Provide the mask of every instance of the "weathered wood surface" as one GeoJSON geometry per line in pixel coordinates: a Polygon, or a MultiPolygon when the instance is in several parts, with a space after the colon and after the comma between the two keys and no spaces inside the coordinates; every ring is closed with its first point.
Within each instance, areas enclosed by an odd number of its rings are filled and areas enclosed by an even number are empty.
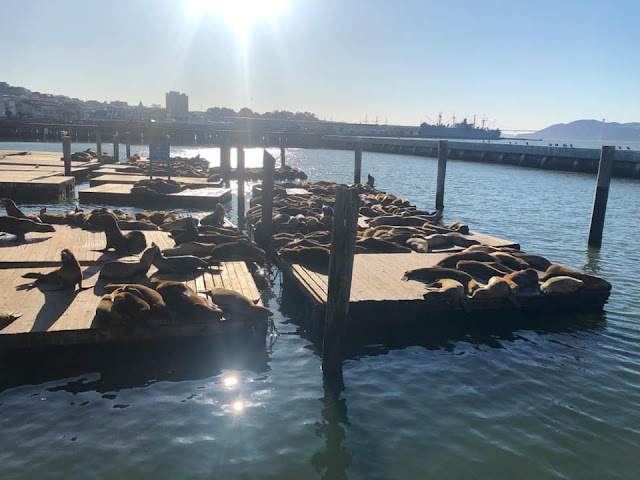
{"type": "MultiPolygon", "coordinates": [[[[61,159],[63,154],[59,152],[40,152],[32,151],[27,155],[11,155],[22,151],[18,150],[0,150],[0,165],[14,165],[48,167],[59,168],[62,172],[64,169],[64,163],[61,159]]],[[[83,170],[92,170],[100,167],[100,163],[96,160],[85,162],[72,161],[72,166],[76,171],[83,170]]],[[[73,144],[72,149],[73,152],[73,144]]]]}
{"type": "Polygon", "coordinates": [[[200,188],[185,190],[179,193],[151,195],[130,193],[134,185],[108,183],[83,190],[79,192],[80,203],[87,203],[113,205],[142,206],[182,208],[214,208],[217,203],[225,202],[231,198],[231,190],[227,188],[200,188]]]}
{"type": "MultiPolygon", "coordinates": [[[[108,173],[100,172],[104,169],[101,169],[93,173],[101,173],[100,176],[95,177],[90,180],[90,186],[93,187],[105,184],[128,184],[132,185],[141,180],[148,180],[150,176],[135,174],[127,174],[126,172],[108,173]]],[[[179,183],[194,187],[214,187],[221,188],[223,182],[208,182],[206,178],[182,177],[176,177],[172,176],[171,179],[179,183]]]]}
{"type": "MultiPolygon", "coordinates": [[[[114,252],[106,253],[95,251],[106,247],[106,237],[103,231],[90,231],[66,225],[55,225],[56,232],[44,233],[27,233],[27,242],[15,242],[15,236],[8,234],[0,237],[0,268],[10,266],[14,267],[29,266],[54,266],[60,264],[60,253],[62,249],[67,248],[71,250],[82,265],[97,265],[120,258],[114,252]]],[[[144,231],[149,247],[153,241],[162,249],[174,247],[174,242],[165,231],[144,231]]],[[[131,259],[139,256],[127,257],[131,259]]]]}
{"type": "Polygon", "coordinates": [[[285,191],[288,196],[297,195],[311,195],[311,192],[306,189],[302,188],[286,188],[285,191]]]}
{"type": "MultiPolygon", "coordinates": [[[[95,311],[103,292],[103,287],[109,282],[98,280],[99,266],[83,267],[84,285],[96,287],[75,293],[68,290],[46,291],[37,289],[27,290],[22,288],[31,281],[21,277],[32,268],[0,269],[0,310],[20,312],[22,316],[8,325],[0,325],[0,347],[19,347],[140,340],[148,340],[170,337],[220,334],[265,327],[250,322],[228,321],[208,323],[190,323],[188,318],[167,319],[156,325],[145,327],[106,327],[97,325],[94,321],[95,311]]],[[[219,272],[206,273],[195,276],[162,275],[163,278],[185,281],[193,290],[202,291],[217,287],[233,289],[257,301],[260,297],[253,279],[244,262],[222,262],[219,272]]],[[[52,268],[36,269],[45,273],[52,268]]]]}

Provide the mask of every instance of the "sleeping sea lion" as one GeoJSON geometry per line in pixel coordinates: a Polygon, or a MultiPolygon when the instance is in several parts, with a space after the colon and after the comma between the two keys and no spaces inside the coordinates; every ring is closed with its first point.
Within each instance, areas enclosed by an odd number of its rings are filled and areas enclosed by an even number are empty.
{"type": "Polygon", "coordinates": [[[507,298],[511,292],[509,283],[500,277],[492,277],[487,286],[476,289],[471,296],[472,299],[480,299],[503,298],[507,298]]]}
{"type": "Polygon", "coordinates": [[[199,222],[199,220],[192,217],[184,217],[170,222],[162,224],[160,228],[164,231],[170,231],[176,229],[184,229],[190,224],[191,224],[197,227],[199,222]]]}
{"type": "Polygon", "coordinates": [[[72,252],[68,249],[63,249],[60,254],[62,263],[61,267],[51,272],[45,274],[37,272],[30,272],[23,275],[22,278],[33,278],[37,279],[29,286],[32,288],[44,283],[56,285],[59,289],[68,288],[74,288],[77,283],[79,290],[83,290],[82,283],[82,273],[79,263],[72,252]]]}
{"type": "Polygon", "coordinates": [[[446,278],[448,279],[441,279],[432,283],[427,287],[427,291],[423,296],[424,299],[429,299],[435,297],[440,298],[459,299],[461,300],[466,298],[466,289],[463,284],[456,280],[446,278]]]}
{"type": "Polygon", "coordinates": [[[466,260],[470,260],[482,262],[494,262],[495,260],[492,256],[487,253],[478,251],[469,252],[463,251],[462,252],[454,253],[450,255],[439,261],[437,265],[441,267],[448,268],[454,268],[459,261],[466,260]]]}
{"type": "Polygon", "coordinates": [[[203,256],[210,255],[212,251],[216,244],[210,243],[191,242],[183,243],[176,247],[163,250],[163,254],[167,256],[173,256],[190,255],[203,256]]]}
{"type": "Polygon", "coordinates": [[[163,298],[169,309],[179,313],[197,317],[198,319],[209,320],[218,320],[222,319],[223,313],[221,309],[209,300],[199,295],[188,286],[180,282],[152,278],[151,281],[152,286],[163,298]]]}
{"type": "Polygon", "coordinates": [[[309,266],[316,266],[328,268],[329,262],[330,252],[329,248],[323,247],[295,247],[291,248],[282,248],[279,253],[281,256],[294,262],[309,266]]]}
{"type": "Polygon", "coordinates": [[[410,238],[405,242],[411,249],[419,253],[425,253],[429,252],[429,246],[428,242],[425,238],[419,237],[413,237],[415,238],[410,238]]]}
{"type": "Polygon", "coordinates": [[[546,281],[554,277],[563,276],[572,277],[582,281],[584,285],[584,290],[595,291],[611,291],[611,284],[602,278],[597,276],[587,274],[570,268],[564,265],[555,263],[549,266],[541,278],[541,281],[546,281]]]}
{"type": "Polygon", "coordinates": [[[543,294],[569,294],[574,293],[582,289],[585,285],[582,280],[569,276],[553,276],[540,285],[540,289],[543,294]]]}
{"type": "Polygon", "coordinates": [[[267,252],[246,240],[239,240],[237,241],[216,245],[211,252],[209,259],[213,261],[232,261],[236,260],[245,261],[254,261],[260,263],[264,262],[267,252]]]}
{"type": "Polygon", "coordinates": [[[67,224],[68,222],[64,214],[52,214],[48,212],[46,207],[41,207],[39,216],[43,223],[54,224],[67,224]]]}
{"type": "Polygon", "coordinates": [[[117,220],[112,214],[106,214],[101,216],[106,237],[106,247],[101,251],[106,251],[112,248],[117,252],[123,254],[136,254],[141,252],[147,247],[146,238],[142,232],[137,230],[130,231],[126,235],[122,233],[118,225],[117,220]]]}
{"type": "Polygon", "coordinates": [[[387,253],[410,253],[412,250],[399,244],[395,242],[382,239],[378,238],[371,237],[357,240],[356,245],[366,248],[369,251],[387,253]]]}
{"type": "Polygon", "coordinates": [[[144,324],[149,319],[151,312],[151,308],[147,302],[143,300],[140,296],[128,291],[116,291],[112,293],[103,295],[96,309],[96,319],[111,324],[118,324],[131,325],[144,324]]]}
{"type": "Polygon", "coordinates": [[[500,263],[512,269],[518,271],[527,269],[530,267],[529,264],[520,258],[514,256],[504,252],[493,252],[489,254],[497,260],[500,263]]]}
{"type": "Polygon", "coordinates": [[[189,255],[174,256],[166,257],[160,252],[154,257],[153,264],[160,273],[191,273],[209,268],[209,264],[197,256],[189,255]]]}
{"type": "Polygon", "coordinates": [[[518,258],[524,261],[528,264],[533,268],[537,270],[545,271],[551,264],[551,262],[545,258],[539,255],[531,254],[515,250],[513,251],[509,251],[509,253],[518,258]]]}
{"type": "Polygon", "coordinates": [[[222,288],[216,288],[205,292],[209,296],[213,302],[221,308],[225,317],[231,320],[236,319],[259,319],[266,320],[267,317],[273,315],[271,311],[265,307],[257,305],[247,297],[238,292],[222,288]]]}
{"type": "Polygon", "coordinates": [[[537,285],[538,281],[538,274],[536,270],[529,268],[524,270],[514,272],[503,276],[502,278],[509,283],[511,290],[515,293],[522,289],[525,289],[537,285]]]}
{"type": "Polygon", "coordinates": [[[152,312],[162,314],[166,312],[166,304],[160,294],[156,290],[140,284],[109,284],[104,287],[104,291],[108,293],[112,293],[115,291],[120,291],[132,293],[141,297],[144,301],[148,303],[152,312]]]}
{"type": "Polygon", "coordinates": [[[504,275],[504,272],[487,263],[473,260],[461,260],[456,264],[456,268],[469,274],[477,279],[488,280],[492,277],[496,276],[500,277],[504,275]]]}
{"type": "Polygon", "coordinates": [[[139,275],[146,275],[146,274],[150,268],[155,257],[160,251],[158,246],[154,244],[145,251],[137,262],[112,261],[105,264],[102,267],[99,274],[99,278],[111,280],[127,280],[139,275]]]}
{"type": "Polygon", "coordinates": [[[418,281],[429,284],[438,281],[445,279],[452,279],[461,283],[469,294],[477,287],[477,283],[472,276],[465,272],[450,268],[436,267],[438,266],[415,269],[406,272],[401,280],[406,281],[411,280],[418,281]]]}

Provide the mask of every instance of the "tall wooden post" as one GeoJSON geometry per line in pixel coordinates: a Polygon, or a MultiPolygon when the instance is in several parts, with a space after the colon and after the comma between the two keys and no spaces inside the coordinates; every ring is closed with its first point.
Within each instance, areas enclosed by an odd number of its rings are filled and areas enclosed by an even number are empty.
{"type": "Polygon", "coordinates": [[[262,207],[261,218],[261,230],[260,234],[262,243],[266,243],[270,242],[272,230],[272,220],[273,202],[275,171],[275,158],[265,150],[263,156],[263,176],[261,196],[262,207]]]}
{"type": "Polygon", "coordinates": [[[126,159],[129,160],[131,156],[131,136],[130,132],[126,132],[125,134],[126,150],[126,159]]]}
{"type": "Polygon", "coordinates": [[[71,176],[71,137],[67,135],[62,137],[63,152],[64,162],[64,176],[71,176]]]}
{"type": "Polygon", "coordinates": [[[238,227],[242,230],[244,229],[245,217],[244,219],[245,211],[245,152],[243,147],[237,147],[237,162],[236,173],[238,185],[237,189],[238,203],[238,227]]]}
{"type": "Polygon", "coordinates": [[[595,192],[593,206],[588,243],[589,246],[601,247],[602,238],[609,188],[614,160],[615,146],[602,146],[597,179],[597,184],[595,192]]]}
{"type": "Polygon", "coordinates": [[[118,132],[116,132],[113,137],[113,153],[114,161],[116,164],[119,160],[119,147],[120,141],[118,132]]]}
{"type": "Polygon", "coordinates": [[[359,206],[359,195],[354,187],[337,186],[336,199],[334,207],[334,219],[329,261],[327,301],[326,305],[322,357],[322,364],[323,376],[331,378],[335,382],[342,383],[342,342],[348,319],[348,314],[353,268],[359,206]]]}
{"type": "Polygon", "coordinates": [[[280,150],[281,168],[284,169],[286,164],[286,138],[284,134],[280,136],[280,150]]]}
{"type": "Polygon", "coordinates": [[[445,182],[446,168],[448,153],[448,140],[439,140],[438,145],[438,165],[437,176],[436,199],[436,210],[442,211],[444,206],[443,202],[444,196],[445,182]]]}
{"type": "Polygon", "coordinates": [[[220,160],[221,172],[224,178],[228,177],[230,170],[230,148],[229,144],[225,141],[220,148],[220,160]]]}
{"type": "Polygon", "coordinates": [[[355,145],[355,155],[354,178],[354,184],[361,184],[361,174],[362,152],[362,141],[357,141],[355,145]]]}
{"type": "Polygon", "coordinates": [[[102,153],[102,133],[98,130],[96,131],[96,135],[97,153],[99,162],[101,163],[103,162],[102,153]]]}

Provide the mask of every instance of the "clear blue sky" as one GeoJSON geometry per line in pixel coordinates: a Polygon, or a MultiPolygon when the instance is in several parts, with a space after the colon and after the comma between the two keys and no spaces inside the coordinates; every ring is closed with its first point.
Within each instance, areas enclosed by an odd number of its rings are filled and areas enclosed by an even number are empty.
{"type": "Polygon", "coordinates": [[[495,1],[263,0],[274,4],[272,15],[250,5],[256,0],[229,0],[249,14],[249,20],[238,26],[238,9],[227,11],[221,1],[209,0],[213,6],[203,12],[193,7],[208,0],[143,0],[75,1],[8,0],[1,5],[0,80],[39,91],[99,100],[123,100],[133,103],[164,103],[164,92],[175,89],[188,94],[191,110],[216,106],[249,107],[259,112],[280,109],[310,111],[328,119],[354,121],[388,119],[389,123],[417,124],[442,112],[445,118],[484,115],[501,128],[534,129],[582,118],[595,118],[621,122],[640,121],[640,1],[495,1]]]}

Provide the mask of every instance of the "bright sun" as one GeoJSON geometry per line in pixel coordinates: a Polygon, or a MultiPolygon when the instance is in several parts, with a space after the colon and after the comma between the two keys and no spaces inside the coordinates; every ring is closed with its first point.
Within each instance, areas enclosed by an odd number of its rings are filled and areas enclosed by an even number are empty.
{"type": "Polygon", "coordinates": [[[250,24],[255,20],[275,18],[283,9],[285,0],[186,0],[190,14],[195,17],[201,17],[206,14],[210,14],[216,16],[221,16],[226,19],[237,32],[246,32],[250,24]]]}

